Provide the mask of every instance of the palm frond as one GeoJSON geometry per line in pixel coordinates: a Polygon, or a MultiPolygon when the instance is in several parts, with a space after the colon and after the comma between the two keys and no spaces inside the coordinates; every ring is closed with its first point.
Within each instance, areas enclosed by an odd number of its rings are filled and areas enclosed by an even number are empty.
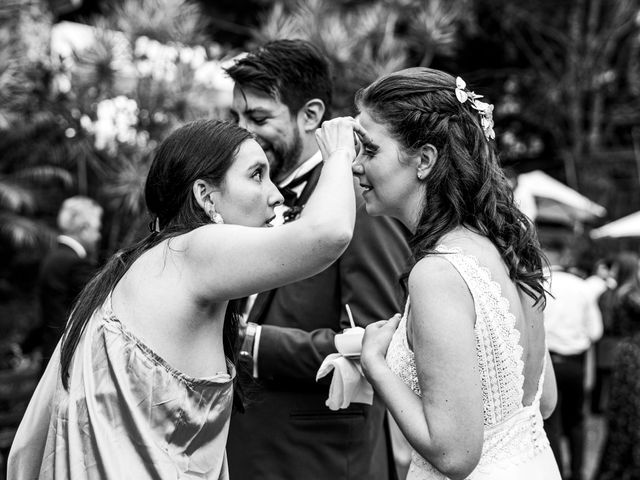
{"type": "Polygon", "coordinates": [[[144,187],[150,164],[149,162],[150,158],[141,158],[133,161],[124,161],[119,167],[114,179],[109,184],[104,187],[104,192],[107,197],[112,208],[126,214],[137,216],[142,214],[145,208],[144,193],[144,187]]]}
{"type": "Polygon", "coordinates": [[[2,238],[15,248],[36,249],[40,248],[44,245],[49,245],[54,241],[56,234],[51,228],[40,222],[18,215],[6,212],[0,213],[0,238],[2,238]]]}
{"type": "Polygon", "coordinates": [[[421,46],[424,53],[424,63],[428,63],[435,53],[445,56],[452,56],[455,52],[457,45],[460,19],[464,12],[462,3],[443,0],[431,0],[420,5],[410,25],[410,32],[415,44],[421,46]]]}
{"type": "Polygon", "coordinates": [[[0,178],[0,208],[13,212],[34,212],[36,205],[36,201],[34,192],[16,183],[6,177],[0,178]]]}
{"type": "Polygon", "coordinates": [[[282,1],[277,1],[266,15],[263,15],[260,22],[260,28],[255,31],[254,35],[259,42],[265,42],[280,39],[291,39],[295,38],[308,39],[309,32],[304,27],[305,24],[304,17],[299,11],[289,12],[285,7],[282,1]]]}
{"type": "Polygon", "coordinates": [[[27,181],[30,183],[45,184],[55,181],[59,182],[64,187],[69,188],[73,186],[74,182],[73,177],[69,171],[63,168],[51,165],[39,165],[22,169],[14,173],[12,177],[18,180],[27,181]]]}
{"type": "Polygon", "coordinates": [[[105,91],[105,96],[114,96],[115,92],[111,91],[116,82],[118,74],[126,70],[130,66],[132,55],[130,46],[121,32],[114,31],[107,28],[95,28],[95,41],[82,50],[74,52],[74,58],[75,64],[72,70],[73,84],[86,88],[97,87],[105,91]]]}
{"type": "Polygon", "coordinates": [[[111,17],[117,30],[124,32],[131,41],[139,37],[144,36],[165,43],[176,42],[187,45],[201,45],[206,41],[205,32],[206,22],[199,6],[194,2],[183,0],[125,0],[122,4],[114,7],[111,17]]]}
{"type": "Polygon", "coordinates": [[[3,109],[12,110],[21,110],[31,101],[32,85],[20,64],[16,59],[10,57],[9,52],[0,50],[0,103],[3,109]]]}

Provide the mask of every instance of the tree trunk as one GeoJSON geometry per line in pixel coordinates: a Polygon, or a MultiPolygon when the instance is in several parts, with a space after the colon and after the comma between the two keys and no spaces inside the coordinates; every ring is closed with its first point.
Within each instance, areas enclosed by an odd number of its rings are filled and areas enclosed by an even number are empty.
{"type": "Polygon", "coordinates": [[[591,98],[590,121],[590,127],[588,137],[588,153],[592,153],[601,149],[602,147],[602,130],[604,106],[604,93],[601,87],[594,91],[591,98]]]}
{"type": "Polygon", "coordinates": [[[577,176],[576,163],[575,159],[574,154],[570,149],[563,149],[561,152],[561,157],[563,161],[565,176],[568,185],[575,190],[577,190],[578,183],[577,176]]]}
{"type": "Polygon", "coordinates": [[[587,85],[590,103],[588,132],[587,139],[587,152],[590,153],[600,149],[602,141],[602,120],[604,108],[604,91],[606,80],[602,76],[608,67],[606,58],[597,54],[599,39],[598,31],[603,29],[603,26],[598,24],[602,19],[602,0],[590,0],[589,6],[584,59],[589,61],[589,75],[585,75],[586,78],[592,79],[592,85],[587,85]],[[590,86],[593,90],[588,90],[590,86]]]}
{"type": "Polygon", "coordinates": [[[577,0],[574,5],[569,18],[569,41],[567,47],[567,93],[570,131],[569,140],[570,150],[563,154],[567,184],[572,188],[578,191],[578,182],[577,171],[579,162],[584,150],[584,129],[583,125],[584,119],[583,105],[584,95],[583,91],[585,78],[582,74],[582,68],[584,45],[584,20],[586,4],[585,0],[577,0]]]}

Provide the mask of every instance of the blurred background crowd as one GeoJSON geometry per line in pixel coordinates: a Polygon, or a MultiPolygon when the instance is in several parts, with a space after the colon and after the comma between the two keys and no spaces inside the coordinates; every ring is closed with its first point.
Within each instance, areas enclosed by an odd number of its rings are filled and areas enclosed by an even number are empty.
{"type": "MultiPolygon", "coordinates": [[[[223,70],[239,56],[263,42],[278,38],[304,38],[316,44],[332,61],[336,88],[333,107],[335,114],[353,114],[354,92],[383,74],[411,66],[431,66],[462,76],[473,91],[481,91],[494,106],[496,140],[502,161],[523,210],[535,221],[544,244],[562,243],[559,267],[582,278],[594,275],[603,280],[592,301],[616,287],[621,253],[640,249],[640,0],[309,0],[2,0],[0,7],[0,452],[5,452],[37,378],[38,360],[23,350],[28,334],[39,325],[41,310],[37,298],[43,262],[62,230],[58,215],[64,200],[81,194],[100,204],[100,233],[86,253],[95,266],[122,246],[139,238],[149,227],[143,197],[144,180],[155,147],[173,128],[189,120],[204,117],[228,119],[233,85],[223,70]]],[[[596,356],[599,340],[594,338],[585,382],[589,393],[596,392],[588,422],[587,441],[599,447],[603,437],[601,417],[606,408],[606,380],[596,374],[612,366],[596,356]]],[[[605,312],[603,339],[622,335],[612,316],[605,312]]],[[[585,466],[597,464],[595,446],[585,454],[585,466]]]]}

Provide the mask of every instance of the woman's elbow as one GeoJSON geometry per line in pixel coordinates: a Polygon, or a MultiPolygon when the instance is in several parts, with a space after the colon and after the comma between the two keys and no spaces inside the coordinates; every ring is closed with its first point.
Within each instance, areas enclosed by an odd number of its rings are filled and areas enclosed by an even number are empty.
{"type": "Polygon", "coordinates": [[[449,453],[445,451],[441,452],[438,459],[434,459],[432,463],[441,473],[451,480],[464,480],[471,474],[478,464],[481,456],[481,447],[473,447],[462,449],[451,450],[449,453]]]}
{"type": "Polygon", "coordinates": [[[349,228],[348,226],[345,228],[343,228],[335,232],[333,240],[337,249],[342,253],[349,245],[352,239],[353,235],[353,228],[349,228]]]}
{"type": "Polygon", "coordinates": [[[435,467],[450,480],[466,480],[476,467],[478,463],[479,459],[464,458],[457,461],[445,462],[441,465],[435,467]]]}
{"type": "Polygon", "coordinates": [[[326,255],[328,257],[334,260],[340,256],[346,249],[350,243],[353,235],[353,227],[346,225],[335,225],[331,226],[323,226],[315,230],[316,235],[318,235],[320,239],[320,247],[326,255]]]}
{"type": "Polygon", "coordinates": [[[548,419],[551,415],[555,409],[557,401],[557,398],[555,398],[551,401],[541,402],[540,407],[540,412],[543,419],[544,420],[548,419]]]}
{"type": "Polygon", "coordinates": [[[543,388],[543,392],[540,403],[540,411],[542,418],[546,420],[553,412],[555,410],[557,403],[557,390],[554,385],[550,388],[543,388]]]}

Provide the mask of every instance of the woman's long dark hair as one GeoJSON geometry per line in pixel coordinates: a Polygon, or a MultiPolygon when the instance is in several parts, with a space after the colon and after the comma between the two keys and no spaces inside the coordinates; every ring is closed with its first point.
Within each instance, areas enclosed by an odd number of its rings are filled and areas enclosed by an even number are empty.
{"type": "MultiPolygon", "coordinates": [[[[130,267],[143,253],[165,240],[188,232],[211,222],[192,194],[192,186],[197,179],[207,180],[214,185],[220,185],[233,162],[241,144],[252,137],[249,132],[235,125],[215,120],[199,120],[185,125],[176,130],[161,144],[150,167],[145,186],[145,201],[153,219],[159,222],[160,231],[155,231],[139,242],[116,253],[87,285],[77,299],[64,333],[61,348],[61,376],[64,387],[68,388],[69,370],[73,356],[86,325],[95,310],[103,304],[112,290],[130,267]]],[[[236,308],[237,302],[229,302],[225,317],[223,331],[223,342],[225,355],[237,364],[236,345],[238,321],[236,308]]]]}
{"type": "Polygon", "coordinates": [[[407,153],[415,154],[426,144],[432,144],[438,151],[438,159],[425,181],[424,207],[410,244],[415,262],[432,252],[440,239],[458,226],[470,226],[486,236],[495,244],[508,268],[510,278],[537,303],[545,304],[545,291],[543,285],[542,254],[532,222],[515,206],[511,189],[501,169],[493,146],[485,136],[478,112],[469,103],[460,103],[455,95],[456,81],[452,76],[441,71],[425,68],[412,68],[393,73],[379,79],[356,94],[356,103],[359,109],[365,111],[377,122],[384,125],[407,153]]]}

